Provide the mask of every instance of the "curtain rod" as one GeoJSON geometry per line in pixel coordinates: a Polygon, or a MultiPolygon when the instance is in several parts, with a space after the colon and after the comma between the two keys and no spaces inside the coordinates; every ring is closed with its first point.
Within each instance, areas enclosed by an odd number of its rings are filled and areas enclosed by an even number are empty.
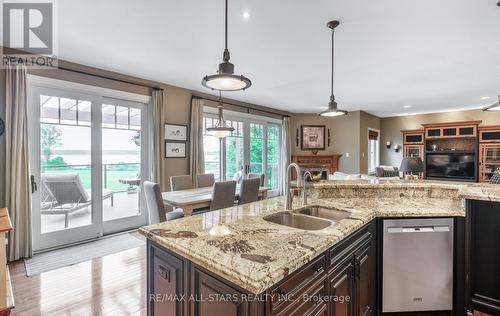
{"type": "Polygon", "coordinates": [[[110,76],[101,75],[84,71],[82,70],[78,70],[63,66],[58,66],[57,69],[63,70],[85,75],[96,77],[109,80],[125,83],[134,85],[153,89],[163,91],[163,88],[156,86],[138,83],[130,80],[120,79],[114,78],[110,76]]]}
{"type": "MultiPolygon", "coordinates": [[[[251,110],[262,112],[266,113],[283,117],[291,117],[288,115],[282,114],[266,110],[257,109],[242,105],[229,102],[223,101],[223,104],[227,104],[233,106],[239,107],[245,109],[247,114],[251,114],[250,111],[251,110]]],[[[202,97],[197,95],[192,95],[192,99],[197,99],[210,101],[215,102],[219,102],[219,100],[206,97],[202,97]]]]}

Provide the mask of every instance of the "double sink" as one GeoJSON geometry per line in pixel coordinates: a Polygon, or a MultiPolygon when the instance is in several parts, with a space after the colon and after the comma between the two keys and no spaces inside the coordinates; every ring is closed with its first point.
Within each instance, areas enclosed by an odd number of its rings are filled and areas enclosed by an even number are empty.
{"type": "Polygon", "coordinates": [[[337,210],[338,209],[327,208],[316,206],[304,208],[291,212],[281,212],[266,216],[262,219],[276,224],[283,225],[303,230],[320,230],[334,225],[343,219],[347,219],[351,216],[350,212],[337,210]]]}

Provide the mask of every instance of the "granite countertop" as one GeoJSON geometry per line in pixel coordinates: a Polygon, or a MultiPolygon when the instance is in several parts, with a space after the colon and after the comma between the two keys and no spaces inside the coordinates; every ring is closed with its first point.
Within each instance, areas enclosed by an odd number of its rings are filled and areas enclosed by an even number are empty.
{"type": "MultiPolygon", "coordinates": [[[[316,189],[310,189],[309,205],[317,205],[351,212],[350,218],[339,221],[333,226],[317,231],[305,231],[265,221],[262,217],[285,210],[284,199],[279,197],[222,210],[205,213],[173,221],[142,227],[140,232],[153,241],[175,253],[188,259],[254,294],[259,294],[272,286],[369,222],[376,217],[400,217],[465,216],[464,198],[494,201],[500,201],[500,186],[481,184],[473,184],[427,181],[391,181],[380,183],[353,181],[329,181],[312,185],[316,189]]],[[[298,201],[294,201],[294,209],[300,208],[298,201]]]]}

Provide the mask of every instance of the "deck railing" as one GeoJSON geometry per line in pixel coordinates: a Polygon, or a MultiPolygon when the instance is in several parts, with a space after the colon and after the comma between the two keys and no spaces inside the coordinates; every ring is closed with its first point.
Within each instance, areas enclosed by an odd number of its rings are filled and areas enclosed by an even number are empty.
{"type": "MultiPolygon", "coordinates": [[[[139,178],[140,174],[140,163],[112,163],[110,164],[103,164],[103,185],[104,189],[110,189],[115,192],[124,192],[128,190],[129,186],[128,184],[119,183],[119,179],[139,178]]],[[[90,189],[91,187],[92,169],[90,164],[69,164],[67,165],[42,165],[42,173],[52,173],[59,172],[64,173],[75,172],[79,174],[85,189],[90,189]]]]}

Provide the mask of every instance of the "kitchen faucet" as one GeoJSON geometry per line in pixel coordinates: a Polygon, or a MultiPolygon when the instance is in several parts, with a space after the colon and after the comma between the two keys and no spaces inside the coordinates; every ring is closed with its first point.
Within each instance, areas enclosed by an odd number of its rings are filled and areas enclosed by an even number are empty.
{"type": "Polygon", "coordinates": [[[297,189],[301,190],[303,189],[302,180],[300,173],[300,167],[295,163],[290,163],[287,168],[286,175],[286,179],[285,198],[286,202],[285,209],[288,210],[292,210],[293,195],[291,191],[292,190],[290,174],[290,170],[293,168],[295,169],[297,176],[297,186],[296,184],[297,189]]]}
{"type": "Polygon", "coordinates": [[[311,173],[308,169],[307,171],[305,171],[303,175],[303,179],[302,186],[303,186],[302,191],[302,206],[307,205],[308,201],[307,203],[307,178],[309,175],[309,178],[312,182],[313,178],[311,173]]]}

